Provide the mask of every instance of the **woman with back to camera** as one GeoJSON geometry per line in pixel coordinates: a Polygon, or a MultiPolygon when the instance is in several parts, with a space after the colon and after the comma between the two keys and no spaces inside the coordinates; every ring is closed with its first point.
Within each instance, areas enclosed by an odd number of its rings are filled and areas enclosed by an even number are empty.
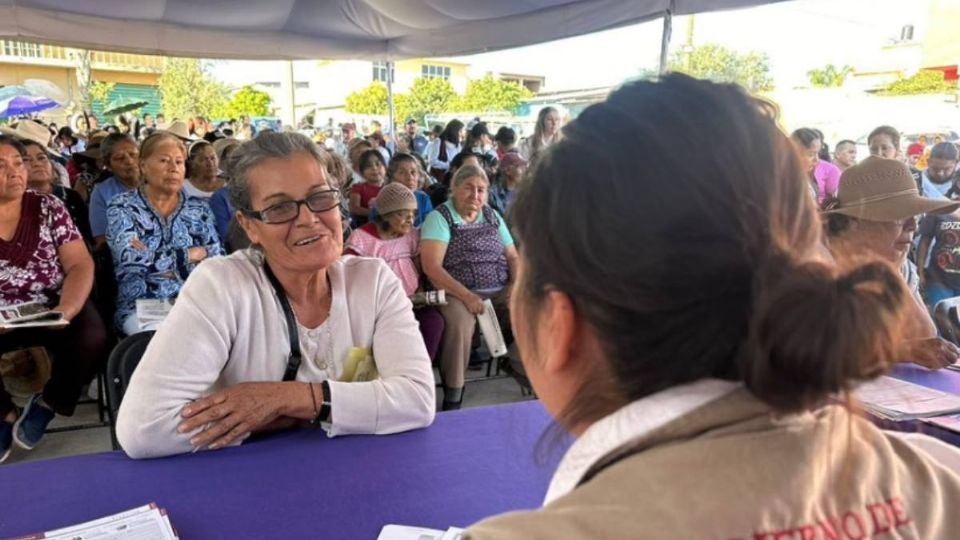
{"type": "Polygon", "coordinates": [[[869,262],[840,271],[820,256],[821,229],[801,160],[777,125],[773,107],[748,96],[740,87],[701,81],[677,74],[628,84],[585,111],[564,131],[564,139],[542,156],[514,202],[511,217],[521,250],[511,302],[515,333],[524,367],[545,408],[575,440],[553,476],[543,508],[489,519],[466,530],[468,539],[695,538],[851,538],[885,534],[909,538],[955,538],[960,516],[946,510],[960,506],[960,477],[935,462],[921,446],[880,430],[852,411],[847,397],[856,383],[877,377],[895,362],[908,294],[894,270],[885,262],[869,262]],[[591,215],[591,220],[551,219],[552,216],[591,215]],[[685,148],[710,148],[692,156],[685,148]]]}

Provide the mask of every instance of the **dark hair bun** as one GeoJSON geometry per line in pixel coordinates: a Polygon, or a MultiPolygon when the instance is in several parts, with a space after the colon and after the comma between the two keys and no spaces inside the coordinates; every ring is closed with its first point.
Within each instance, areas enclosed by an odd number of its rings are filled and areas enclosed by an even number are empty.
{"type": "Polygon", "coordinates": [[[821,263],[794,265],[781,260],[768,265],[766,282],[760,284],[748,340],[740,357],[740,370],[746,385],[754,395],[781,411],[796,411],[815,407],[831,395],[849,390],[854,383],[878,376],[896,361],[900,338],[896,330],[901,327],[901,306],[910,299],[901,279],[888,264],[880,262],[871,263],[838,277],[833,268],[821,263]]]}

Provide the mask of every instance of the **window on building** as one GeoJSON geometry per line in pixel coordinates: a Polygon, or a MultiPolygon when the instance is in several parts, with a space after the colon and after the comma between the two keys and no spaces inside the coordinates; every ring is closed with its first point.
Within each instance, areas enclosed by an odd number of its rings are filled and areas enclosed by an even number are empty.
{"type": "Polygon", "coordinates": [[[41,49],[40,44],[11,41],[3,41],[3,49],[4,55],[9,56],[30,57],[37,58],[41,57],[41,49]]]}
{"type": "Polygon", "coordinates": [[[450,67],[431,65],[422,65],[421,75],[425,78],[437,78],[450,79],[451,71],[450,67]]]}
{"type": "Polygon", "coordinates": [[[295,83],[295,88],[298,89],[309,89],[310,85],[308,81],[301,81],[295,83]]]}
{"type": "MultiPolygon", "coordinates": [[[[372,62],[372,80],[387,83],[388,69],[387,62],[372,62]]],[[[390,77],[395,81],[395,70],[391,69],[390,72],[390,77]]]]}
{"type": "Polygon", "coordinates": [[[281,85],[280,82],[272,81],[267,81],[265,82],[260,82],[256,83],[256,84],[265,88],[280,88],[281,85]]]}

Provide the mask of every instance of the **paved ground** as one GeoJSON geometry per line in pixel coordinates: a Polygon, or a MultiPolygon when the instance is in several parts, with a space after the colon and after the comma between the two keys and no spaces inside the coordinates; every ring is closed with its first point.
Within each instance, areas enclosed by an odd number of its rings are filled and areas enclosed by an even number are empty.
{"type": "MultiPolygon", "coordinates": [[[[28,452],[15,447],[10,457],[4,464],[8,464],[82,454],[111,451],[110,431],[108,427],[97,427],[71,431],[47,434],[39,445],[33,450],[28,452]]],[[[464,394],[464,408],[527,400],[533,398],[522,395],[519,385],[511,378],[506,376],[484,379],[485,371],[468,371],[468,381],[464,394]]],[[[55,428],[95,423],[99,420],[97,404],[91,403],[78,406],[77,412],[72,418],[58,417],[51,423],[50,428],[55,428]]],[[[23,404],[23,399],[16,399],[19,405],[23,404]]],[[[441,397],[438,389],[438,404],[441,397]]]]}

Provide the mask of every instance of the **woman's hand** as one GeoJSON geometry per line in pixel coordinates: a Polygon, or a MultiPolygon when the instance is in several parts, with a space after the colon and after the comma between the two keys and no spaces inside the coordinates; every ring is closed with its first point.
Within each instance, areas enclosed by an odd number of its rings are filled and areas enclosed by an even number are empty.
{"type": "Polygon", "coordinates": [[[149,248],[139,239],[135,237],[131,238],[129,243],[132,248],[139,251],[145,251],[149,248]]]}
{"type": "Polygon", "coordinates": [[[281,416],[280,412],[283,402],[283,390],[280,383],[270,382],[241,383],[197,400],[183,408],[181,415],[184,419],[177,428],[180,433],[190,433],[202,427],[202,431],[191,438],[191,444],[196,447],[207,446],[211,449],[217,449],[243,439],[251,433],[268,426],[281,416]]]}
{"type": "Polygon", "coordinates": [[[955,363],[960,357],[960,350],[957,346],[950,342],[938,337],[928,339],[909,341],[909,355],[906,360],[930,369],[940,369],[955,363]]]}
{"type": "Polygon", "coordinates": [[[79,313],[80,308],[73,307],[63,304],[59,304],[51,309],[51,311],[60,312],[63,316],[64,320],[69,321],[73,320],[79,313]]]}
{"type": "Polygon", "coordinates": [[[191,263],[197,263],[208,257],[208,253],[205,247],[201,246],[196,246],[188,249],[188,257],[191,263]]]}
{"type": "Polygon", "coordinates": [[[481,315],[484,311],[484,303],[483,299],[479,296],[475,294],[471,293],[468,297],[464,299],[464,303],[470,312],[475,315],[481,315]]]}

